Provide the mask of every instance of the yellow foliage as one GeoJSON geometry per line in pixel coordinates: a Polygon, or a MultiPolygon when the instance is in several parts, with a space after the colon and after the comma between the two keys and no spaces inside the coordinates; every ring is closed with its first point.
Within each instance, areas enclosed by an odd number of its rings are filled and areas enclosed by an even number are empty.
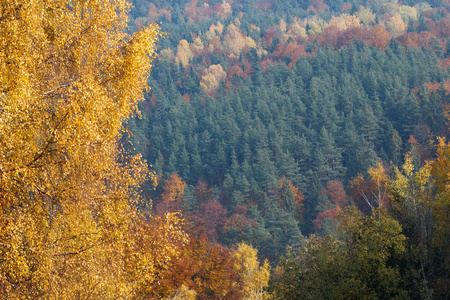
{"type": "Polygon", "coordinates": [[[225,14],[227,15],[232,13],[232,9],[230,3],[226,2],[225,1],[225,0],[224,0],[221,5],[223,9],[225,14]]]}
{"type": "Polygon", "coordinates": [[[302,37],[303,38],[307,38],[308,36],[306,32],[306,22],[303,22],[294,17],[292,23],[291,23],[288,31],[288,35],[292,36],[294,38],[298,36],[302,37]]]}
{"type": "Polygon", "coordinates": [[[177,52],[176,57],[177,62],[181,62],[183,66],[183,67],[187,67],[187,66],[194,56],[191,50],[190,49],[189,44],[186,39],[182,39],[179,43],[177,48],[177,52]]]}
{"type": "MultiPolygon", "coordinates": [[[[66,0],[0,0],[0,295],[13,299],[43,298],[50,299],[109,299],[131,297],[139,291],[145,277],[139,277],[144,270],[153,279],[157,256],[165,259],[176,254],[176,248],[171,244],[161,243],[153,236],[137,234],[140,217],[133,205],[140,200],[138,186],[152,175],[139,155],[133,156],[124,155],[117,145],[123,131],[123,122],[135,112],[146,88],[155,51],[155,44],[161,34],[158,25],[152,24],[130,36],[126,33],[128,2],[124,0],[107,1],[99,0],[76,1],[66,0]],[[158,252],[138,252],[140,240],[159,245],[158,252]]],[[[177,223],[178,216],[169,214],[164,222],[156,222],[155,227],[162,236],[170,236],[171,240],[186,240],[177,223]]]]}
{"type": "Polygon", "coordinates": [[[283,34],[284,33],[285,33],[287,29],[287,25],[285,21],[282,19],[280,21],[279,28],[283,34]]]}
{"type": "Polygon", "coordinates": [[[402,17],[403,21],[407,23],[410,21],[417,21],[418,19],[418,12],[416,8],[414,7],[409,6],[405,5],[401,5],[397,10],[396,13],[397,13],[402,17]]]}
{"type": "Polygon", "coordinates": [[[241,25],[240,20],[240,19],[236,17],[234,21],[235,26],[238,28],[240,28],[241,25]]]}
{"type": "Polygon", "coordinates": [[[224,27],[219,21],[216,25],[212,24],[209,29],[209,31],[215,32],[217,35],[221,36],[223,32],[224,27]]]}
{"type": "Polygon", "coordinates": [[[251,48],[256,48],[257,46],[254,40],[250,37],[246,37],[245,40],[245,46],[247,46],[251,48]]]}
{"type": "Polygon", "coordinates": [[[170,300],[196,300],[197,298],[197,292],[194,290],[190,290],[187,286],[183,285],[182,286],[169,296],[169,297],[163,299],[170,300]]]}
{"type": "Polygon", "coordinates": [[[339,16],[333,16],[329,23],[327,24],[330,26],[335,26],[341,30],[346,30],[353,27],[357,27],[361,26],[360,21],[356,16],[350,15],[343,13],[345,14],[343,14],[339,16]]]}
{"type": "Polygon", "coordinates": [[[215,37],[219,36],[220,37],[222,35],[224,27],[219,21],[216,25],[214,24],[211,25],[208,31],[204,34],[203,38],[206,43],[210,43],[215,37]]]}
{"type": "Polygon", "coordinates": [[[227,28],[227,33],[225,37],[224,38],[224,48],[230,51],[232,54],[237,55],[241,52],[244,47],[245,43],[245,39],[243,35],[235,24],[231,23],[227,28]]]}
{"type": "Polygon", "coordinates": [[[429,187],[431,182],[431,164],[427,163],[416,171],[411,155],[407,155],[405,158],[405,162],[402,167],[402,172],[397,168],[394,169],[394,178],[391,182],[393,190],[405,200],[412,210],[416,210],[418,203],[423,201],[428,200],[426,191],[429,187]]]}
{"type": "Polygon", "coordinates": [[[250,37],[245,37],[239,29],[240,22],[237,18],[234,25],[232,22],[227,28],[227,32],[224,38],[223,44],[225,49],[231,52],[231,57],[237,57],[242,51],[245,47],[256,48],[256,44],[254,40],[250,37]]]}
{"type": "Polygon", "coordinates": [[[368,171],[370,178],[377,184],[375,185],[380,185],[386,188],[389,181],[389,179],[385,172],[385,171],[382,161],[378,162],[376,166],[369,169],[368,171]]]}
{"type": "Polygon", "coordinates": [[[386,23],[386,28],[389,33],[394,37],[396,37],[406,32],[407,28],[407,23],[404,22],[402,18],[399,14],[395,14],[394,16],[389,19],[386,23]]]}
{"type": "Polygon", "coordinates": [[[181,178],[178,174],[174,173],[170,175],[170,176],[165,182],[165,184],[163,188],[162,199],[168,201],[174,202],[179,204],[183,200],[184,194],[184,189],[185,189],[187,185],[181,178]]]}
{"type": "Polygon", "coordinates": [[[450,146],[446,143],[444,139],[440,138],[437,154],[437,160],[433,163],[432,172],[435,181],[435,185],[438,193],[435,200],[431,205],[431,207],[434,217],[434,221],[435,235],[433,236],[434,242],[437,246],[444,250],[444,254],[449,252],[445,249],[449,249],[450,237],[450,146]]]}
{"type": "Polygon", "coordinates": [[[327,25],[325,21],[321,19],[314,16],[314,17],[311,18],[307,20],[307,24],[309,27],[308,31],[308,35],[316,35],[320,34],[325,26],[327,25]]]}
{"type": "Polygon", "coordinates": [[[190,49],[195,53],[199,53],[203,50],[204,46],[200,37],[196,37],[195,39],[194,37],[194,43],[190,44],[190,49]]]}
{"type": "Polygon", "coordinates": [[[226,78],[226,73],[223,69],[221,65],[212,65],[207,69],[206,69],[204,74],[201,79],[200,84],[200,86],[206,90],[208,92],[212,92],[218,89],[220,82],[226,78]]]}
{"type": "Polygon", "coordinates": [[[376,22],[375,21],[376,15],[368,8],[361,7],[360,9],[355,15],[360,19],[363,24],[367,26],[372,24],[376,22]]]}
{"type": "Polygon", "coordinates": [[[268,54],[268,51],[266,50],[262,47],[262,43],[260,42],[259,42],[256,48],[256,51],[259,58],[268,54]]]}
{"type": "Polygon", "coordinates": [[[268,299],[268,296],[264,290],[268,285],[270,274],[270,265],[266,259],[261,267],[257,257],[257,250],[250,245],[244,243],[240,243],[237,249],[233,254],[235,260],[233,268],[243,282],[243,291],[244,299],[249,299],[253,300],[262,299],[268,299]]]}

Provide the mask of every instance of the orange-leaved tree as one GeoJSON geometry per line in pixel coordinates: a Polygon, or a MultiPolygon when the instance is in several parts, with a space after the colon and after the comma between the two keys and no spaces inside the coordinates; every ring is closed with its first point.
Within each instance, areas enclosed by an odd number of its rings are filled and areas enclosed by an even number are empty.
{"type": "Polygon", "coordinates": [[[131,36],[126,33],[128,5],[127,0],[0,0],[0,294],[11,299],[45,298],[50,299],[106,299],[134,297],[145,282],[151,281],[152,271],[158,258],[140,251],[139,244],[152,245],[153,236],[139,230],[141,222],[153,222],[161,236],[168,237],[167,244],[159,244],[158,256],[167,261],[176,254],[176,248],[171,241],[183,242],[186,238],[179,226],[173,223],[177,216],[172,214],[160,219],[143,219],[132,205],[139,200],[139,185],[151,175],[140,156],[126,155],[119,145],[124,121],[137,110],[137,104],[146,88],[157,39],[162,34],[156,24],[145,27],[131,36]]]}

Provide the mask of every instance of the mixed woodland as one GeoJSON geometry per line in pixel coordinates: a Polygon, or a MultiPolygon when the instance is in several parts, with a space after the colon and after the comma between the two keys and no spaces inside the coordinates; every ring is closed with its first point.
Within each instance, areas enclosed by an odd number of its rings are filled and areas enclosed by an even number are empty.
{"type": "Polygon", "coordinates": [[[450,299],[450,287],[450,2],[446,0],[349,0],[188,0],[155,0],[79,1],[0,1],[0,298],[9,299],[450,299]]]}
{"type": "Polygon", "coordinates": [[[208,241],[230,248],[242,241],[257,248],[260,259],[268,259],[272,267],[272,289],[278,297],[288,299],[342,297],[359,298],[361,287],[365,286],[367,298],[448,298],[448,245],[437,246],[436,239],[448,238],[447,220],[438,221],[435,208],[448,215],[448,203],[438,201],[446,187],[437,184],[437,154],[442,164],[448,136],[450,37],[449,3],[444,1],[319,1],[135,1],[130,28],[138,28],[150,22],[158,22],[168,36],[159,43],[158,56],[149,81],[151,89],[141,107],[141,116],[128,122],[133,149],[144,156],[158,179],[158,184],[146,190],[153,203],[153,211],[158,214],[180,210],[193,226],[203,228],[208,241]],[[368,236],[355,238],[354,233],[360,231],[368,236]],[[329,284],[341,278],[337,287],[329,284]],[[443,223],[441,233],[435,230],[443,223]]]}

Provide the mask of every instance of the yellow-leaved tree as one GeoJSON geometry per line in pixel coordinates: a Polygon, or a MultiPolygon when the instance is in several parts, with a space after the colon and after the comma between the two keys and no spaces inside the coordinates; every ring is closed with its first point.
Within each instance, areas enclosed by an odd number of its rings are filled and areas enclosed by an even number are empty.
{"type": "Polygon", "coordinates": [[[268,286],[270,274],[270,265],[266,259],[261,267],[257,255],[258,251],[250,245],[241,242],[233,254],[235,260],[233,268],[242,281],[243,288],[242,292],[244,299],[257,300],[269,299],[269,297],[265,290],[268,286]]]}
{"type": "Polygon", "coordinates": [[[137,110],[137,105],[147,84],[156,42],[161,33],[158,26],[154,24],[144,28],[131,36],[126,33],[127,13],[130,7],[126,0],[0,0],[0,294],[10,299],[89,299],[130,298],[140,296],[145,283],[155,281],[154,270],[160,265],[166,266],[177,253],[178,245],[186,240],[176,215],[143,218],[133,205],[140,200],[138,186],[151,176],[140,156],[126,155],[119,145],[123,122],[137,110]]]}

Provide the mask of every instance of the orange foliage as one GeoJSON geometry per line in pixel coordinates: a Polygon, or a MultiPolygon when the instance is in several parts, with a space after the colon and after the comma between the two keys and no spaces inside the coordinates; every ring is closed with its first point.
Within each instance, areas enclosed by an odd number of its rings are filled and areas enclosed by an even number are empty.
{"type": "Polygon", "coordinates": [[[407,48],[410,47],[414,47],[419,48],[419,36],[417,33],[413,32],[408,32],[402,35],[397,38],[397,42],[403,46],[407,48]]]}
{"type": "Polygon", "coordinates": [[[215,245],[207,240],[206,236],[197,235],[194,231],[189,232],[190,242],[182,247],[182,253],[178,258],[170,262],[167,268],[160,269],[158,279],[153,282],[151,286],[153,293],[146,296],[162,297],[166,298],[183,285],[196,292],[197,299],[241,299],[242,297],[239,292],[241,289],[241,284],[237,274],[233,271],[234,259],[230,250],[219,245],[215,245]]]}
{"type": "Polygon", "coordinates": [[[341,33],[341,31],[337,26],[331,25],[333,26],[327,26],[323,31],[321,35],[317,37],[317,41],[322,47],[326,47],[328,45],[333,45],[336,49],[338,43],[339,37],[341,33]]]}
{"type": "Polygon", "coordinates": [[[311,3],[313,7],[314,7],[316,12],[320,12],[324,11],[327,7],[327,6],[328,5],[324,4],[324,0],[311,0],[311,3]]]}
{"type": "Polygon", "coordinates": [[[191,23],[195,17],[197,12],[197,8],[198,0],[192,0],[191,3],[186,5],[184,9],[184,13],[187,14],[190,19],[191,23]]]}
{"type": "Polygon", "coordinates": [[[436,23],[436,30],[435,34],[439,37],[444,39],[448,39],[450,36],[450,21],[446,19],[444,19],[436,23]]]}
{"type": "Polygon", "coordinates": [[[450,91],[450,80],[446,80],[444,83],[444,87],[447,92],[446,91],[446,95],[449,95],[450,91]]]}
{"type": "MultiPolygon", "coordinates": [[[[298,220],[302,220],[304,216],[304,210],[303,206],[304,196],[302,192],[296,187],[292,184],[292,182],[284,177],[279,180],[279,188],[280,190],[285,186],[287,185],[291,191],[294,197],[295,207],[295,216],[298,220]]],[[[281,203],[281,196],[280,198],[280,205],[281,203]]]]}
{"type": "Polygon", "coordinates": [[[429,130],[425,130],[425,138],[422,138],[418,140],[422,140],[420,144],[414,135],[410,135],[410,137],[408,141],[409,144],[413,144],[417,150],[422,160],[424,161],[433,159],[436,150],[436,146],[433,140],[429,140],[428,138],[430,134],[429,128],[427,127],[425,128],[429,130]]]}
{"type": "MultiPolygon", "coordinates": [[[[428,27],[430,32],[434,34],[435,34],[439,31],[438,30],[436,23],[431,19],[426,18],[425,21],[426,26],[428,27]]],[[[449,36],[445,37],[448,38],[448,37],[449,36]]]]}
{"type": "Polygon", "coordinates": [[[342,33],[338,44],[338,48],[340,48],[345,45],[349,45],[353,43],[355,39],[359,41],[361,41],[365,42],[369,41],[371,37],[370,35],[370,31],[365,27],[352,27],[342,33]]]}
{"type": "Polygon", "coordinates": [[[261,66],[264,73],[268,68],[269,66],[273,65],[273,61],[268,58],[264,58],[266,59],[263,59],[260,63],[261,66]]]}
{"type": "Polygon", "coordinates": [[[184,190],[187,185],[186,184],[177,173],[172,173],[165,181],[163,189],[162,198],[163,201],[170,201],[179,204],[183,199],[184,194],[184,190]]]}
{"type": "Polygon", "coordinates": [[[258,1],[256,5],[257,8],[262,12],[266,12],[270,10],[272,5],[269,1],[258,1]]]}
{"type": "Polygon", "coordinates": [[[284,60],[287,55],[290,59],[289,67],[290,67],[296,64],[299,59],[304,56],[306,56],[309,54],[305,51],[305,47],[302,45],[298,45],[294,42],[290,42],[286,44],[278,44],[276,49],[269,57],[273,60],[284,60]]]}
{"type": "Polygon", "coordinates": [[[381,161],[376,165],[368,170],[369,176],[366,180],[362,174],[360,174],[350,181],[350,189],[352,198],[358,207],[363,213],[370,214],[374,208],[390,206],[391,195],[388,189],[388,171],[385,165],[381,161]]]}
{"type": "Polygon", "coordinates": [[[406,33],[396,38],[397,42],[405,47],[414,47],[419,48],[424,47],[428,49],[432,38],[435,37],[431,32],[427,31],[423,31],[418,34],[419,33],[412,32],[406,33]]]}
{"type": "Polygon", "coordinates": [[[227,20],[228,14],[229,16],[232,12],[232,1],[224,1],[221,3],[215,4],[213,10],[215,14],[216,14],[222,18],[227,20]]]}
{"type": "Polygon", "coordinates": [[[334,208],[324,211],[320,212],[317,216],[315,220],[313,222],[314,228],[317,230],[321,229],[324,221],[327,219],[329,219],[333,221],[337,221],[338,219],[338,217],[339,213],[343,210],[339,207],[334,207],[334,208]]]}
{"type": "Polygon", "coordinates": [[[186,93],[183,95],[183,97],[188,104],[190,101],[190,95],[186,93]]]}
{"type": "Polygon", "coordinates": [[[323,47],[330,45],[334,46],[335,49],[339,49],[344,46],[349,45],[353,43],[355,39],[362,41],[368,44],[373,44],[372,36],[369,30],[365,27],[352,27],[348,29],[343,31],[339,30],[340,29],[333,25],[325,28],[322,34],[317,38],[317,42],[323,47]]]}
{"type": "Polygon", "coordinates": [[[230,81],[234,76],[235,75],[240,76],[240,77],[244,75],[244,71],[242,69],[239,64],[237,64],[230,67],[227,70],[227,77],[230,81]]]}
{"type": "Polygon", "coordinates": [[[198,299],[241,299],[240,295],[241,285],[238,278],[233,269],[234,259],[230,250],[229,249],[219,245],[206,244],[203,248],[197,249],[193,249],[200,252],[197,258],[198,261],[195,270],[196,272],[191,276],[192,280],[190,285],[198,294],[198,299]]]}
{"type": "Polygon", "coordinates": [[[264,34],[264,38],[266,45],[268,48],[272,47],[273,41],[276,37],[281,38],[281,36],[276,26],[272,26],[274,27],[270,27],[264,34]]]}
{"type": "Polygon", "coordinates": [[[226,220],[223,227],[223,232],[227,232],[231,229],[238,231],[240,235],[245,234],[244,230],[247,225],[249,225],[253,228],[256,228],[256,223],[252,221],[247,220],[242,214],[233,214],[230,218],[226,219],[226,220]]]}
{"type": "Polygon", "coordinates": [[[159,9],[152,3],[150,3],[148,12],[147,17],[148,22],[152,22],[157,21],[158,17],[164,15],[165,15],[169,22],[171,21],[171,13],[169,10],[165,9],[159,9]]]}
{"type": "Polygon", "coordinates": [[[378,25],[376,25],[371,28],[370,33],[371,37],[369,45],[372,45],[380,49],[385,49],[390,42],[392,36],[382,27],[378,25]]]}
{"type": "MultiPolygon", "coordinates": [[[[448,57],[444,59],[439,62],[440,67],[444,69],[450,68],[450,57],[448,57]]],[[[446,86],[446,90],[448,91],[449,90],[446,86]]]]}
{"type": "Polygon", "coordinates": [[[150,3],[147,18],[150,21],[156,21],[158,16],[158,10],[156,6],[152,3],[150,3]]]}
{"type": "Polygon", "coordinates": [[[213,12],[213,8],[208,6],[198,7],[198,0],[192,0],[191,3],[187,4],[184,9],[184,14],[188,16],[190,22],[197,23],[213,16],[214,10],[213,12]]]}
{"type": "Polygon", "coordinates": [[[253,70],[251,68],[251,64],[246,58],[244,61],[244,78],[248,78],[248,77],[253,70]]]}
{"type": "Polygon", "coordinates": [[[434,81],[432,82],[428,82],[424,83],[425,87],[426,85],[428,89],[428,93],[431,94],[432,92],[436,92],[439,88],[442,85],[438,82],[434,81]]]}
{"type": "Polygon", "coordinates": [[[174,173],[169,176],[169,178],[165,180],[163,188],[163,192],[161,196],[161,202],[156,205],[156,210],[157,214],[162,215],[168,212],[174,212],[178,211],[180,207],[180,203],[182,202],[184,194],[184,190],[187,185],[181,178],[178,174],[174,173]]]}
{"type": "Polygon", "coordinates": [[[150,98],[150,102],[151,106],[155,105],[155,104],[157,101],[155,94],[152,94],[150,98]]]}
{"type": "Polygon", "coordinates": [[[207,236],[209,240],[217,241],[220,232],[222,232],[226,219],[227,211],[217,200],[213,200],[207,203],[201,203],[193,218],[197,231],[203,233],[207,236]]]}
{"type": "Polygon", "coordinates": [[[321,228],[325,219],[329,219],[333,221],[337,221],[338,215],[348,203],[348,198],[344,190],[344,188],[341,182],[333,180],[328,182],[325,188],[321,190],[320,194],[325,194],[329,201],[326,205],[329,206],[335,206],[330,209],[325,210],[319,213],[313,223],[316,230],[321,228]]]}
{"type": "Polygon", "coordinates": [[[346,11],[350,11],[352,7],[352,4],[350,3],[346,3],[341,6],[341,10],[342,12],[346,11]]]}
{"type": "MultiPolygon", "coordinates": [[[[141,220],[137,224],[134,234],[137,248],[141,251],[141,256],[144,252],[152,255],[150,256],[156,258],[160,257],[161,251],[161,245],[173,245],[168,257],[166,257],[162,260],[158,261],[155,267],[153,276],[149,277],[144,273],[149,271],[143,268],[142,272],[139,276],[149,279],[142,283],[141,294],[158,294],[160,291],[160,284],[164,277],[169,277],[167,273],[170,273],[175,261],[181,258],[184,244],[190,240],[186,238],[182,240],[175,235],[165,233],[163,228],[169,228],[174,225],[169,222],[169,215],[156,217],[150,222],[147,220],[141,220]]],[[[172,214],[172,216],[179,217],[179,222],[175,224],[177,228],[185,227],[185,223],[180,214],[172,214]]],[[[170,290],[172,286],[166,286],[165,289],[170,290]]]]}
{"type": "Polygon", "coordinates": [[[195,195],[199,203],[206,203],[213,200],[212,188],[209,187],[204,181],[200,179],[198,182],[194,192],[194,197],[195,195]]]}

